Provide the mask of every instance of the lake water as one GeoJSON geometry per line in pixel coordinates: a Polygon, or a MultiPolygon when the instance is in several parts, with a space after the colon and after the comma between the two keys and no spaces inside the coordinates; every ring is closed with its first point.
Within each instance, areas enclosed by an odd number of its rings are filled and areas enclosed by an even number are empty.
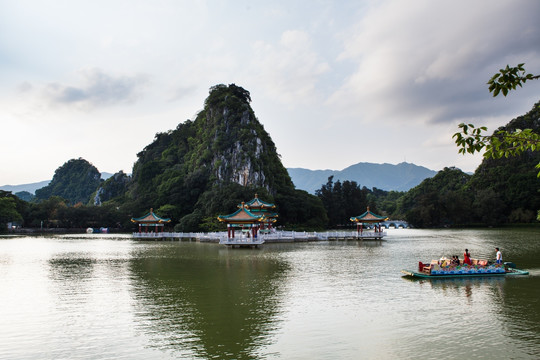
{"type": "Polygon", "coordinates": [[[390,229],[386,241],[341,241],[286,244],[267,244],[258,249],[230,249],[217,244],[189,242],[137,242],[126,235],[75,235],[36,237],[0,237],[0,359],[406,359],[427,358],[450,359],[469,357],[477,358],[540,359],[540,231],[534,229],[442,230],[390,229]],[[419,260],[426,261],[443,256],[461,255],[466,246],[474,257],[494,258],[496,245],[501,248],[504,258],[531,272],[528,277],[412,281],[402,277],[401,269],[416,269],[419,260]]]}

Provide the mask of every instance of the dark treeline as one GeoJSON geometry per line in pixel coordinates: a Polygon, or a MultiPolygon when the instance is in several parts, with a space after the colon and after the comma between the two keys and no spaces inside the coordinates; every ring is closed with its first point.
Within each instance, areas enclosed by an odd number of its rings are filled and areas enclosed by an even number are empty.
{"type": "Polygon", "coordinates": [[[6,223],[12,223],[12,226],[21,226],[27,228],[40,229],[63,228],[78,229],[76,228],[84,229],[90,227],[108,227],[126,231],[132,228],[129,215],[125,213],[112,204],[100,206],[95,206],[85,205],[81,203],[71,204],[67,200],[57,196],[53,196],[45,200],[37,202],[38,201],[27,202],[8,192],[0,190],[0,222],[3,226],[4,232],[6,223]]]}
{"type": "Polygon", "coordinates": [[[394,213],[396,206],[396,200],[405,194],[404,192],[386,191],[375,188],[369,190],[366,186],[362,187],[354,181],[346,180],[342,182],[339,180],[333,183],[333,176],[330,176],[327,183],[323,185],[320,189],[316,190],[316,194],[321,200],[327,213],[328,219],[327,228],[353,227],[353,224],[348,220],[353,216],[361,215],[369,207],[372,212],[381,212],[385,214],[394,213]]]}
{"type": "MultiPolygon", "coordinates": [[[[407,192],[389,192],[375,188],[371,190],[360,186],[353,181],[334,182],[332,177],[316,193],[323,203],[327,212],[329,220],[328,227],[333,228],[349,226],[348,217],[360,215],[369,206],[371,211],[385,215],[395,220],[402,219],[419,228],[473,226],[498,226],[508,224],[537,222],[537,211],[540,207],[540,199],[535,169],[530,162],[517,159],[499,159],[496,166],[483,164],[474,175],[469,175],[456,168],[445,168],[432,178],[425,179],[421,184],[407,192]],[[512,163],[512,166],[503,165],[499,163],[512,163]]],[[[539,157],[526,154],[534,162],[538,162],[539,157]]]]}

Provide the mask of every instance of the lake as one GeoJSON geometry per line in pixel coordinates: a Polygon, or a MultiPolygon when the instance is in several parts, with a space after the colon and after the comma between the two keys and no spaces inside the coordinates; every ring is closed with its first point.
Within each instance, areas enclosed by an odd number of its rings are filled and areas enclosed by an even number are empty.
{"type": "Polygon", "coordinates": [[[189,242],[157,242],[135,241],[128,235],[0,236],[0,359],[408,359],[425,358],[454,359],[460,357],[530,359],[540,359],[540,233],[539,229],[519,229],[446,230],[390,229],[385,241],[339,241],[265,245],[258,249],[232,249],[216,244],[189,242]],[[500,247],[505,261],[511,261],[531,272],[527,277],[421,280],[403,278],[400,269],[416,269],[419,260],[426,261],[443,256],[461,255],[467,247],[474,257],[495,259],[495,247],[500,247]]]}

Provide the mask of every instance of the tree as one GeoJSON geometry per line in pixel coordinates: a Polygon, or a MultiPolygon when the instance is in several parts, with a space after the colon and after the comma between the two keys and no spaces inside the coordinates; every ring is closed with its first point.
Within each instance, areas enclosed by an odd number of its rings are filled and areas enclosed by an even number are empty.
{"type": "MultiPolygon", "coordinates": [[[[485,148],[484,158],[500,158],[520,155],[527,150],[536,151],[540,149],[540,135],[531,129],[516,129],[512,131],[502,130],[497,131],[491,135],[486,135],[482,132],[488,131],[486,126],[476,127],[472,124],[466,124],[462,123],[458,125],[461,131],[454,134],[455,142],[459,148],[459,153],[465,154],[479,152],[485,148]]],[[[525,74],[523,63],[511,68],[507,65],[505,69],[501,69],[488,81],[489,89],[495,97],[502,92],[505,97],[510,90],[515,90],[517,86],[521,87],[527,80],[540,79],[540,75],[525,74]]],[[[540,169],[540,162],[536,167],[540,169]]],[[[538,175],[540,178],[540,170],[538,175]]]]}
{"type": "MultiPolygon", "coordinates": [[[[460,131],[454,134],[455,142],[459,148],[459,153],[465,154],[479,152],[485,148],[484,158],[497,158],[518,156],[527,151],[538,151],[540,148],[540,138],[539,134],[531,129],[516,129],[511,131],[503,130],[496,131],[491,135],[486,135],[482,132],[488,131],[485,126],[476,128],[473,124],[466,124],[462,123],[459,125],[460,131]]],[[[505,97],[510,90],[515,90],[518,86],[521,87],[528,80],[533,80],[540,79],[540,75],[526,74],[524,67],[524,62],[513,68],[508,65],[497,73],[488,81],[489,91],[493,93],[493,97],[497,96],[502,92],[505,97]]],[[[540,220],[540,211],[539,209],[537,219],[540,220]]],[[[540,169],[540,162],[535,167],[540,169]]],[[[540,177],[540,170],[536,176],[540,177]]],[[[537,104],[537,109],[540,108],[537,104]]]]}
{"type": "Polygon", "coordinates": [[[17,210],[17,204],[15,196],[11,194],[11,192],[0,191],[0,231],[5,230],[8,222],[17,221],[22,221],[23,219],[19,212],[17,210]]]}

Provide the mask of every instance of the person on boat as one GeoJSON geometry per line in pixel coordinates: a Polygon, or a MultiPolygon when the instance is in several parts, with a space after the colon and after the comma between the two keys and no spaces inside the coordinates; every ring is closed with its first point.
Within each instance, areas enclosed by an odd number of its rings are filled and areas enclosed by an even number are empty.
{"type": "Polygon", "coordinates": [[[472,263],[470,256],[470,252],[469,254],[468,249],[465,249],[463,264],[471,265],[472,263]]]}
{"type": "Polygon", "coordinates": [[[456,255],[454,255],[452,259],[452,264],[457,266],[460,265],[460,261],[458,256],[456,255]]]}
{"type": "Polygon", "coordinates": [[[498,264],[502,264],[502,254],[498,247],[494,249],[496,249],[496,263],[498,264]]]}

